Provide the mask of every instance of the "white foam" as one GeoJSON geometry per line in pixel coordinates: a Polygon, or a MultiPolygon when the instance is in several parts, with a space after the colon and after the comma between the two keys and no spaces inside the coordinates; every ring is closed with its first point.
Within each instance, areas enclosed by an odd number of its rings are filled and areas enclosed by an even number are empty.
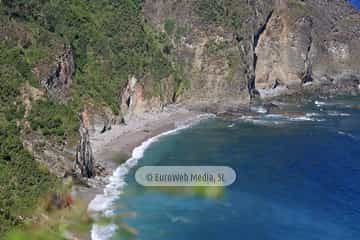
{"type": "Polygon", "coordinates": [[[113,235],[116,231],[117,230],[117,226],[115,224],[105,225],[94,224],[92,227],[91,234],[91,238],[92,240],[96,240],[111,239],[113,235]]]}
{"type": "Polygon", "coordinates": [[[249,108],[251,109],[250,110],[255,112],[264,114],[268,112],[267,111],[266,108],[265,108],[261,106],[257,107],[253,106],[249,108]]]}
{"type": "Polygon", "coordinates": [[[338,131],[338,134],[349,137],[355,140],[358,140],[358,138],[352,134],[341,131],[338,131]]]}
{"type": "Polygon", "coordinates": [[[343,113],[335,111],[329,111],[326,113],[330,116],[337,116],[344,117],[351,116],[351,114],[347,113],[343,113]]]}
{"type": "Polygon", "coordinates": [[[290,117],[289,119],[292,121],[314,121],[316,120],[310,117],[304,116],[299,116],[297,117],[290,117]]]}
{"type": "Polygon", "coordinates": [[[317,107],[318,105],[318,107],[327,105],[327,103],[319,101],[316,101],[314,102],[317,107]]]}
{"type": "Polygon", "coordinates": [[[313,117],[320,116],[320,114],[318,113],[306,113],[307,114],[305,116],[309,117],[313,117]]]}
{"type": "MultiPolygon", "coordinates": [[[[114,202],[118,197],[121,193],[124,186],[126,186],[125,178],[129,171],[133,167],[137,164],[138,160],[142,158],[146,149],[153,143],[163,136],[173,134],[183,129],[187,128],[200,121],[208,118],[216,116],[212,114],[203,114],[196,117],[198,118],[187,124],[178,125],[176,129],[168,131],[147,140],[133,150],[132,155],[126,162],[121,165],[114,171],[113,175],[108,178],[109,183],[105,186],[103,194],[97,195],[90,203],[88,207],[88,211],[94,213],[101,213],[106,216],[109,217],[113,215],[112,207],[114,202]]],[[[91,231],[91,240],[106,240],[111,238],[117,229],[116,225],[112,224],[103,226],[104,225],[93,224],[91,231]]]]}
{"type": "Polygon", "coordinates": [[[267,116],[263,117],[245,116],[241,116],[241,117],[237,119],[246,122],[252,123],[258,125],[274,125],[281,124],[281,122],[280,121],[270,120],[265,117],[267,116]]]}
{"type": "Polygon", "coordinates": [[[320,116],[320,114],[316,113],[307,113],[307,114],[299,116],[291,116],[279,114],[267,114],[263,116],[242,116],[238,119],[242,121],[260,125],[275,125],[284,124],[292,122],[300,122],[313,121],[320,122],[325,121],[325,119],[315,118],[315,116],[320,116]]]}
{"type": "Polygon", "coordinates": [[[172,217],[171,220],[173,223],[187,223],[191,222],[188,218],[180,216],[176,217],[172,217]]]}
{"type": "Polygon", "coordinates": [[[283,118],[286,116],[279,114],[267,114],[266,117],[269,118],[283,118]]]}

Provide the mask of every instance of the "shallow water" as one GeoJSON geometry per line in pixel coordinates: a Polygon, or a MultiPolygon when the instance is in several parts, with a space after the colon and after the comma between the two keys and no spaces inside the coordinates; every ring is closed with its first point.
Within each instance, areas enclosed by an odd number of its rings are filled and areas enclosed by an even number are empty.
{"type": "MultiPolygon", "coordinates": [[[[288,109],[297,113],[296,115],[288,114],[266,114],[262,111],[259,115],[229,120],[219,119],[211,119],[172,135],[164,136],[147,148],[144,155],[126,176],[126,184],[116,203],[115,215],[138,232],[137,236],[129,235],[129,239],[155,240],[164,239],[180,240],[191,239],[284,239],[288,240],[295,239],[360,239],[360,98],[339,98],[330,100],[311,100],[301,105],[290,105],[288,109]],[[137,184],[134,179],[134,174],[137,168],[146,165],[223,165],[232,167],[237,172],[237,179],[234,184],[223,189],[159,188],[146,188],[137,184]]],[[[121,238],[115,235],[113,239],[124,239],[124,232],[121,238]]]]}

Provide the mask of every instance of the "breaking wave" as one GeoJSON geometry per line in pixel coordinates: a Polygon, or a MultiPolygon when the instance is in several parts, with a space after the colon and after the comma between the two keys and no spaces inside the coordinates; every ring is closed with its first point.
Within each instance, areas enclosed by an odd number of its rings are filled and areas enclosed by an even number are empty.
{"type": "MultiPolygon", "coordinates": [[[[211,114],[204,114],[197,116],[199,117],[190,123],[178,126],[176,129],[168,131],[156,136],[146,140],[141,145],[133,149],[132,156],[126,162],[122,164],[114,171],[112,176],[109,177],[109,182],[104,189],[103,194],[97,195],[90,203],[88,207],[89,212],[101,213],[107,217],[111,217],[113,214],[113,209],[112,209],[114,201],[118,198],[126,184],[125,178],[130,170],[132,168],[137,164],[138,160],[142,158],[146,149],[153,143],[157,141],[162,137],[168,135],[173,134],[179,131],[192,126],[200,121],[215,116],[211,114]]],[[[91,231],[91,240],[105,240],[110,239],[117,230],[117,226],[114,224],[105,225],[93,224],[91,231]]]]}

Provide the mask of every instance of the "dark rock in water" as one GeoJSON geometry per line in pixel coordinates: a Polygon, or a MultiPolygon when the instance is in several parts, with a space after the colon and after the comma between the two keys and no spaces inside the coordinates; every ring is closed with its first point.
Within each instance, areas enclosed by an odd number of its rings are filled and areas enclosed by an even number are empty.
{"type": "Polygon", "coordinates": [[[51,70],[45,77],[41,79],[41,85],[46,89],[49,96],[58,100],[62,100],[62,101],[66,100],[68,90],[72,82],[72,77],[75,71],[74,61],[72,51],[70,46],[65,45],[63,54],[58,57],[54,67],[51,70]]]}
{"type": "Polygon", "coordinates": [[[80,142],[78,146],[77,145],[76,157],[73,169],[76,174],[80,174],[81,178],[82,177],[90,178],[95,176],[94,159],[93,153],[91,147],[89,134],[87,128],[85,128],[82,123],[79,130],[80,136],[80,142]]]}
{"type": "Polygon", "coordinates": [[[279,106],[271,102],[264,105],[265,110],[266,108],[267,113],[271,113],[274,109],[275,110],[279,109],[279,106]]]}

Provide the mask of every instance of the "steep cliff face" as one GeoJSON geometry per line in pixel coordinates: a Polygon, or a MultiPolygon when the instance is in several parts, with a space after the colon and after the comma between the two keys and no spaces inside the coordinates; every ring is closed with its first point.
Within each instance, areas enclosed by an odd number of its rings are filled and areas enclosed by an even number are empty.
{"type": "Polygon", "coordinates": [[[53,65],[48,72],[43,74],[44,76],[41,77],[41,84],[47,91],[50,97],[60,100],[64,101],[68,95],[68,91],[70,86],[72,82],[72,78],[75,71],[73,55],[70,45],[65,44],[63,50],[60,54],[56,59],[53,65]]]}
{"type": "Polygon", "coordinates": [[[144,4],[143,11],[146,19],[157,31],[164,32],[171,40],[171,44],[168,48],[168,52],[174,56],[174,61],[180,64],[185,78],[189,81],[187,91],[176,100],[216,102],[223,102],[246,103],[250,101],[248,86],[254,77],[253,65],[254,37],[264,23],[270,11],[271,1],[266,1],[256,9],[249,1],[207,1],[157,1],[147,0],[144,4]]]}
{"type": "Polygon", "coordinates": [[[175,90],[173,82],[171,79],[164,79],[160,85],[161,89],[161,96],[146,96],[146,79],[138,80],[135,76],[131,76],[128,80],[127,84],[120,94],[120,108],[121,112],[122,120],[125,124],[134,114],[140,114],[147,111],[160,110],[163,104],[172,103],[173,101],[172,97],[175,90]]]}
{"type": "Polygon", "coordinates": [[[232,102],[245,103],[249,102],[251,97],[268,97],[300,91],[310,85],[323,85],[334,84],[334,87],[349,84],[354,86],[358,83],[360,64],[358,57],[360,53],[359,40],[360,14],[345,1],[325,1],[311,0],[303,1],[287,0],[265,1],[256,0],[244,1],[229,1],[223,0],[201,1],[160,1],[146,0],[143,9],[146,20],[159,31],[169,36],[171,40],[171,46],[168,51],[175,56],[176,61],[181,64],[184,73],[189,82],[189,90],[183,95],[183,99],[200,100],[228,103],[232,102]]]}
{"type": "Polygon", "coordinates": [[[360,14],[344,1],[279,1],[275,6],[275,11],[263,33],[260,37],[255,52],[257,57],[255,86],[264,97],[295,89],[297,91],[310,83],[317,85],[324,85],[333,84],[333,87],[350,84],[357,85],[360,78],[359,68],[360,64],[358,57],[360,53],[359,43],[360,33],[357,29],[360,27],[360,14]]]}
{"type": "MultiPolygon", "coordinates": [[[[129,121],[133,114],[162,108],[165,104],[179,102],[211,106],[225,105],[232,106],[246,105],[259,96],[264,98],[306,90],[315,87],[335,92],[345,85],[358,90],[360,75],[360,15],[346,1],[338,0],[329,1],[311,0],[298,1],[292,0],[203,0],[167,1],[145,0],[116,3],[106,3],[113,7],[104,9],[95,0],[83,12],[73,10],[79,3],[64,5],[60,2],[46,3],[46,8],[37,2],[30,2],[25,5],[20,2],[1,4],[3,12],[0,25],[1,71],[10,72],[16,70],[14,88],[18,88],[17,82],[24,87],[21,92],[25,108],[24,123],[28,134],[23,138],[27,146],[39,160],[41,159],[60,176],[69,169],[69,160],[75,158],[74,143],[80,139],[81,146],[88,135],[94,136],[110,129],[112,124],[129,121]],[[89,121],[79,135],[72,132],[78,132],[77,117],[69,117],[79,112],[85,112],[89,121]],[[104,13],[104,19],[89,18],[94,24],[88,24],[79,20],[104,13]],[[47,10],[62,12],[53,17],[47,10]],[[82,27],[73,27],[76,20],[82,27]],[[31,87],[23,84],[31,80],[31,87]],[[54,144],[46,142],[54,137],[54,144]]],[[[79,152],[92,152],[85,148],[79,152]]]]}
{"type": "MultiPolygon", "coordinates": [[[[19,198],[18,193],[28,193],[44,187],[34,187],[33,177],[42,175],[42,179],[48,179],[49,175],[40,169],[34,159],[44,164],[59,178],[75,169],[80,176],[89,177],[101,174],[102,170],[93,157],[89,139],[110,129],[113,124],[131,121],[131,115],[162,108],[166,104],[179,102],[211,111],[219,111],[240,108],[258,97],[265,98],[278,95],[320,90],[325,93],[338,93],[343,91],[360,93],[360,14],[344,0],[140,0],[114,1],[86,0],[66,1],[56,0],[48,1],[0,0],[0,119],[1,137],[0,160],[6,163],[5,175],[0,174],[2,190],[10,197],[8,203],[27,199],[29,195],[19,198]],[[7,174],[14,174],[20,182],[14,182],[7,174]],[[17,165],[26,167],[26,172],[18,171],[17,165]],[[81,111],[83,115],[81,127],[78,116],[81,111]],[[7,164],[10,160],[16,164],[7,164]]],[[[19,202],[13,205],[5,212],[0,208],[0,220],[26,204],[19,202]]],[[[0,232],[8,228],[1,223],[0,232]]]]}

